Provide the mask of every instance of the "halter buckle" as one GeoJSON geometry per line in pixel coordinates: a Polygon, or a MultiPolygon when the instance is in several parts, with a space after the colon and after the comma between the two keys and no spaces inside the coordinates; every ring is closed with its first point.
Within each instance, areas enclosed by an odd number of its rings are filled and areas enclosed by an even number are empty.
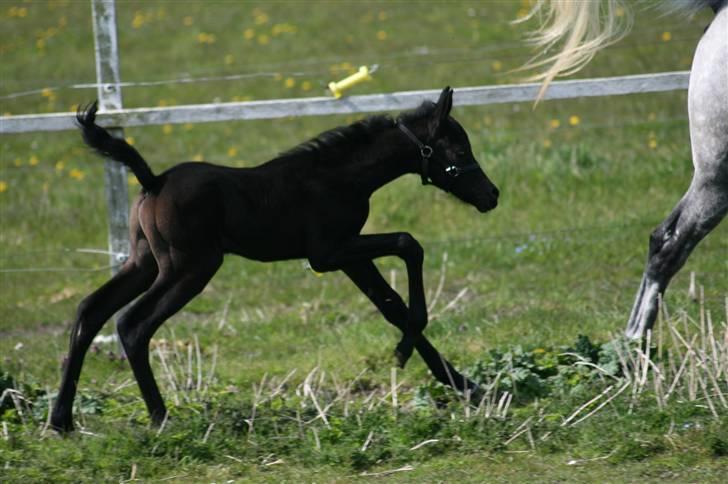
{"type": "Polygon", "coordinates": [[[424,159],[428,159],[432,156],[434,149],[428,145],[423,145],[421,146],[420,147],[420,151],[421,155],[424,159]]]}

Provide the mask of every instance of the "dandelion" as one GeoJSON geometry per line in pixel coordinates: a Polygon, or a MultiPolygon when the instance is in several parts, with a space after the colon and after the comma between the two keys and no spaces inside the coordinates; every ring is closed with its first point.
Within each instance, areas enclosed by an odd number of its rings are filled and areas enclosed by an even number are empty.
{"type": "Polygon", "coordinates": [[[60,160],[56,162],[55,167],[56,172],[60,173],[61,172],[65,169],[65,162],[62,160],[60,160]]]}
{"type": "Polygon", "coordinates": [[[624,17],[625,13],[625,11],[623,7],[618,7],[615,12],[615,15],[618,17],[624,17]]]}
{"type": "Polygon", "coordinates": [[[663,42],[668,42],[670,41],[672,37],[670,32],[669,31],[665,31],[661,34],[661,38],[663,42]]]}
{"type": "Polygon", "coordinates": [[[270,38],[268,35],[264,34],[260,34],[257,38],[257,42],[261,45],[266,45],[270,43],[270,38]]]}
{"type": "Polygon", "coordinates": [[[130,136],[125,138],[126,141],[129,145],[134,146],[135,142],[135,141],[134,137],[130,136]]]}
{"type": "Polygon", "coordinates": [[[43,39],[39,39],[36,41],[36,45],[37,49],[41,50],[45,48],[46,44],[45,40],[43,39]]]}
{"type": "Polygon", "coordinates": [[[266,13],[261,11],[261,12],[256,15],[254,19],[255,24],[257,25],[261,25],[265,24],[269,22],[269,17],[266,13]]]}
{"type": "Polygon", "coordinates": [[[34,166],[38,165],[39,161],[38,157],[34,155],[29,159],[29,164],[30,166],[34,166]]]}
{"type": "Polygon", "coordinates": [[[501,70],[502,68],[502,62],[497,60],[496,60],[491,63],[492,70],[497,72],[501,70]]]}
{"type": "Polygon", "coordinates": [[[231,146],[233,147],[228,148],[227,153],[228,157],[234,157],[238,154],[238,150],[237,147],[231,146]]]}
{"type": "Polygon", "coordinates": [[[189,16],[185,16],[183,19],[183,25],[187,26],[191,26],[193,23],[193,17],[189,16]]]}
{"type": "Polygon", "coordinates": [[[203,160],[203,156],[201,153],[197,153],[192,157],[192,161],[196,161],[198,162],[203,160]]]}
{"type": "Polygon", "coordinates": [[[378,31],[376,35],[378,40],[383,41],[387,39],[387,34],[385,31],[381,30],[379,31],[378,31]]]}
{"type": "Polygon", "coordinates": [[[173,126],[170,124],[164,124],[162,128],[163,134],[168,135],[170,135],[173,131],[173,126]]]}
{"type": "Polygon", "coordinates": [[[560,127],[560,121],[557,119],[554,119],[550,120],[549,124],[552,129],[555,129],[560,127]]]}
{"type": "Polygon", "coordinates": [[[43,88],[41,92],[41,96],[46,98],[50,101],[54,101],[56,97],[54,90],[50,88],[43,88]]]}
{"type": "Polygon", "coordinates": [[[648,144],[649,148],[652,149],[656,149],[657,145],[658,145],[657,140],[653,138],[654,139],[649,139],[648,144]]]}
{"type": "Polygon", "coordinates": [[[210,45],[210,44],[214,44],[216,42],[216,38],[214,34],[209,34],[202,32],[197,35],[197,39],[199,43],[204,43],[210,45]]]}
{"type": "Polygon", "coordinates": [[[84,176],[85,178],[85,173],[77,168],[74,168],[69,171],[69,176],[79,181],[83,180],[84,176]]]}
{"type": "Polygon", "coordinates": [[[305,81],[301,83],[301,88],[303,91],[307,91],[311,90],[312,86],[312,83],[309,81],[305,81]]]}
{"type": "Polygon", "coordinates": [[[553,145],[552,144],[551,140],[547,138],[543,140],[543,145],[545,148],[549,148],[553,145]]]}
{"type": "Polygon", "coordinates": [[[8,187],[8,185],[6,181],[0,180],[0,193],[7,191],[8,187]]]}
{"type": "Polygon", "coordinates": [[[295,79],[291,77],[287,77],[284,83],[286,88],[290,88],[289,89],[294,87],[296,83],[295,79]]]}
{"type": "Polygon", "coordinates": [[[252,40],[255,36],[255,30],[251,28],[247,28],[243,33],[245,40],[252,40]]]}
{"type": "Polygon", "coordinates": [[[133,18],[132,22],[132,26],[134,29],[138,29],[143,26],[145,22],[145,18],[143,12],[139,11],[136,11],[133,18]]]}
{"type": "Polygon", "coordinates": [[[579,124],[581,120],[580,121],[580,117],[576,115],[573,115],[569,117],[569,123],[571,126],[575,126],[579,124]]]}

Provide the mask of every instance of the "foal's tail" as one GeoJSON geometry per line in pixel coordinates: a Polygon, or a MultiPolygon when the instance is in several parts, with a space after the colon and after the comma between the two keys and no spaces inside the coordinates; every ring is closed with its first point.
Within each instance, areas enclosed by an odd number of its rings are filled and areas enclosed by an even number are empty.
{"type": "Polygon", "coordinates": [[[144,190],[151,193],[156,193],[160,187],[160,178],[155,175],[148,164],[138,152],[123,139],[114,137],[106,130],[95,123],[96,114],[98,109],[98,102],[96,101],[84,109],[79,109],[76,115],[77,122],[82,131],[82,136],[85,143],[99,154],[124,164],[132,171],[144,190]]]}

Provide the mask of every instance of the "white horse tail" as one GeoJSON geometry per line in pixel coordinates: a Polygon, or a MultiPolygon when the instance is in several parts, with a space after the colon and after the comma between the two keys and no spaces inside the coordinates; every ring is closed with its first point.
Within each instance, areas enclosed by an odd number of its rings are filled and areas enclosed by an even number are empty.
{"type": "MultiPolygon", "coordinates": [[[[542,81],[542,86],[537,97],[537,102],[542,98],[551,81],[558,76],[567,76],[580,70],[592,59],[599,50],[620,40],[628,33],[632,25],[632,14],[625,1],[621,0],[538,0],[528,15],[516,22],[523,22],[536,17],[540,19],[541,26],[531,33],[530,41],[542,49],[542,53],[531,59],[522,69],[546,69],[528,79],[532,81],[542,81]],[[549,50],[557,45],[561,45],[561,51],[555,54],[549,54],[549,50]]],[[[692,14],[705,7],[712,7],[715,11],[728,0],[663,0],[664,10],[668,12],[680,12],[692,14]]]]}
{"type": "Polygon", "coordinates": [[[588,0],[584,1],[564,0],[539,0],[527,16],[518,21],[523,22],[538,16],[541,22],[540,27],[531,33],[530,42],[542,49],[542,53],[536,56],[523,66],[523,69],[546,69],[530,77],[530,81],[542,81],[542,86],[537,97],[537,101],[542,98],[551,81],[556,77],[573,74],[585,66],[599,50],[618,41],[628,33],[632,24],[632,15],[622,0],[588,0]],[[560,52],[551,55],[547,52],[557,44],[562,45],[560,52]]]}

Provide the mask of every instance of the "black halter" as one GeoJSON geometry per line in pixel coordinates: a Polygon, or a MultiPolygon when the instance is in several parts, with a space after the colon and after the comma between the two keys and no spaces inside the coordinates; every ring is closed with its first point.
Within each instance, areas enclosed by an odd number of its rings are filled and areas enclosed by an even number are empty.
{"type": "MultiPolygon", "coordinates": [[[[398,119],[396,125],[406,136],[418,146],[422,160],[421,173],[422,184],[427,185],[432,183],[429,173],[429,162],[435,152],[432,147],[422,142],[398,119]]],[[[444,171],[451,179],[446,188],[448,191],[453,180],[463,173],[479,169],[478,163],[470,163],[462,168],[450,163],[444,166],[444,171]]]]}

